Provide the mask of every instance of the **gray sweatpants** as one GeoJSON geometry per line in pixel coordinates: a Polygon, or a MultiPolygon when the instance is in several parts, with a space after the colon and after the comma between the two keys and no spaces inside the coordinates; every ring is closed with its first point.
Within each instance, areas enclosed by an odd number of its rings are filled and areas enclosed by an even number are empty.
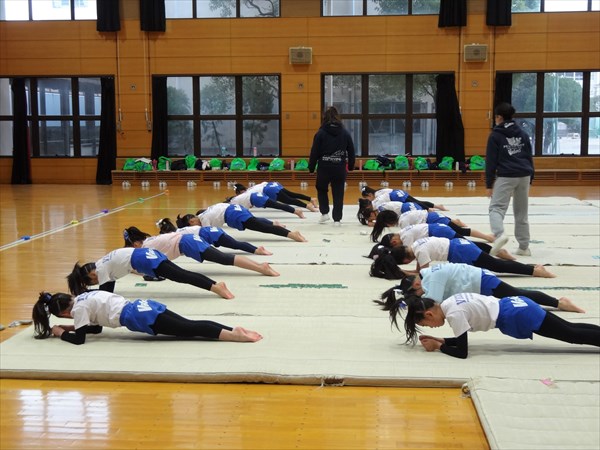
{"type": "Polygon", "coordinates": [[[503,221],[511,199],[513,197],[513,210],[515,225],[514,234],[520,249],[525,249],[529,248],[530,236],[528,217],[528,196],[530,184],[530,176],[517,178],[499,177],[495,180],[492,196],[489,207],[489,217],[491,229],[494,235],[498,236],[504,233],[504,226],[503,221]]]}

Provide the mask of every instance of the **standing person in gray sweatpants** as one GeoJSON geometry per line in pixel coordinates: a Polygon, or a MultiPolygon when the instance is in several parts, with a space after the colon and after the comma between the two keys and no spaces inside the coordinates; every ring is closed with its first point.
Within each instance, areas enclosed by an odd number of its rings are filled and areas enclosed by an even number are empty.
{"type": "Polygon", "coordinates": [[[519,245],[516,255],[531,256],[529,247],[530,235],[528,217],[528,202],[529,188],[534,176],[533,155],[530,138],[513,120],[515,110],[513,106],[507,103],[500,103],[494,108],[495,122],[496,126],[492,130],[487,142],[486,155],[486,186],[488,195],[491,199],[489,207],[489,219],[492,232],[498,238],[505,239],[503,221],[511,199],[513,197],[513,211],[515,223],[515,237],[519,245]]]}

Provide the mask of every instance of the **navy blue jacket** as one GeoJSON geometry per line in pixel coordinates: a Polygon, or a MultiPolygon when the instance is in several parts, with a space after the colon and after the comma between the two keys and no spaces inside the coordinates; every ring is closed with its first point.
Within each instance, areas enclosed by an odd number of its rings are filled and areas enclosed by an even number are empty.
{"type": "Polygon", "coordinates": [[[486,186],[488,189],[492,188],[496,177],[522,177],[531,176],[532,181],[534,176],[533,156],[531,142],[528,134],[524,131],[513,121],[506,121],[494,127],[488,139],[486,151],[486,186]]]}
{"type": "Polygon", "coordinates": [[[317,132],[314,137],[309,160],[309,172],[313,173],[316,167],[317,163],[321,166],[333,165],[338,166],[340,165],[347,166],[349,171],[354,170],[355,158],[355,150],[353,142],[349,132],[340,124],[323,124],[317,132]]]}

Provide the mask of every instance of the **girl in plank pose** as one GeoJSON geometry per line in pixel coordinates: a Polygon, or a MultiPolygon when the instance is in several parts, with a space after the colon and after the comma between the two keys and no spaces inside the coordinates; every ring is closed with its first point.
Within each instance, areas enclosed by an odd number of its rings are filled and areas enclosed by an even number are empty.
{"type": "Polygon", "coordinates": [[[407,192],[399,189],[395,189],[387,188],[376,190],[368,186],[364,186],[361,190],[361,197],[371,201],[377,199],[381,202],[397,201],[405,203],[409,202],[417,204],[424,210],[433,209],[438,209],[443,211],[447,211],[444,205],[437,205],[429,201],[420,200],[413,197],[407,192]]]}
{"type": "Polygon", "coordinates": [[[279,183],[274,181],[269,182],[263,182],[249,188],[240,183],[234,185],[236,196],[245,192],[262,193],[272,200],[280,202],[285,204],[297,206],[307,209],[312,212],[318,212],[317,200],[301,193],[292,192],[279,183]]]}
{"type": "Polygon", "coordinates": [[[240,327],[231,327],[207,320],[190,320],[171,311],[164,305],[153,300],[136,300],[132,302],[119,295],[104,291],[89,291],[74,297],[65,293],[57,293],[53,295],[47,292],[42,292],[33,308],[32,315],[36,339],[43,339],[53,336],[76,345],[84,344],[88,334],[100,334],[103,327],[116,328],[123,326],[132,331],[156,335],[160,334],[184,338],[196,337],[215,340],[242,342],[255,342],[263,339],[259,333],[240,327]],[[50,326],[49,320],[50,314],[57,317],[74,319],[74,325],[58,325],[50,326]]]}

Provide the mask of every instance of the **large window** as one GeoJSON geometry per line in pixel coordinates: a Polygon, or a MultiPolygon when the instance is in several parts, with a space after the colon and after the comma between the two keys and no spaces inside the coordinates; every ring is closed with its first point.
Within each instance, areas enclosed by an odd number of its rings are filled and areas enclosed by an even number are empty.
{"type": "Polygon", "coordinates": [[[563,12],[586,11],[600,11],[600,0],[512,0],[512,4],[511,6],[512,12],[518,13],[523,12],[563,12]]]}
{"type": "Polygon", "coordinates": [[[229,18],[274,17],[279,17],[280,13],[280,0],[166,0],[165,5],[166,19],[187,18],[229,18]]]}
{"type": "Polygon", "coordinates": [[[600,155],[600,72],[572,72],[514,73],[512,77],[512,102],[517,112],[515,117],[530,136],[537,155],[600,155]]]}
{"type": "Polygon", "coordinates": [[[172,76],[167,78],[168,128],[168,154],[174,156],[193,154],[200,156],[252,156],[254,147],[258,156],[278,156],[280,152],[280,130],[281,126],[280,109],[280,77],[276,75],[253,75],[249,76],[172,76]]]}
{"type": "Polygon", "coordinates": [[[334,105],[341,114],[345,127],[351,132],[358,155],[364,156],[394,154],[431,155],[435,154],[436,121],[435,116],[435,74],[332,74],[323,76],[323,108],[334,105]]]}
{"type": "Polygon", "coordinates": [[[410,15],[439,14],[440,0],[322,0],[322,16],[336,16],[391,15],[410,15]]]}
{"type": "Polygon", "coordinates": [[[97,0],[0,0],[0,20],[12,21],[43,20],[96,20],[97,16],[96,4],[97,0]]]}
{"type": "MultiPolygon", "coordinates": [[[[30,78],[26,80],[27,114],[29,129],[29,140],[33,157],[65,157],[96,156],[98,152],[101,108],[101,89],[100,78],[30,78]]],[[[13,121],[11,100],[10,79],[0,79],[0,155],[12,155],[12,135],[13,121]]]]}

